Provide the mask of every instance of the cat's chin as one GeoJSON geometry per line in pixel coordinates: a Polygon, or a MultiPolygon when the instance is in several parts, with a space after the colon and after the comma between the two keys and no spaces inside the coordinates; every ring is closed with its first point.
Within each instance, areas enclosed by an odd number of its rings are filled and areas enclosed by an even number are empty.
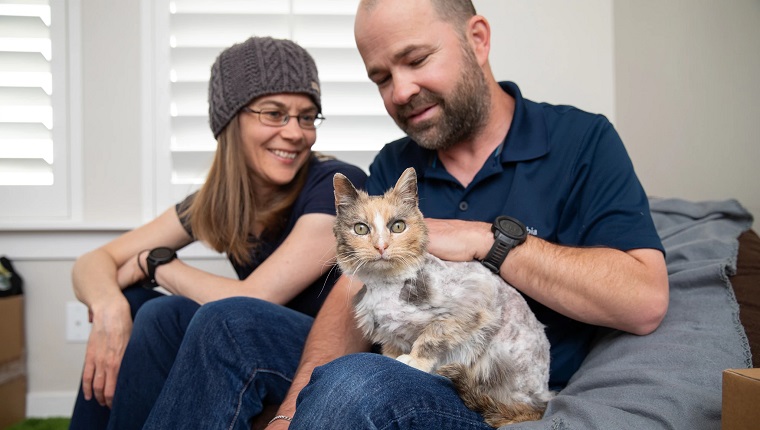
{"type": "Polygon", "coordinates": [[[393,272],[404,266],[398,263],[400,262],[387,258],[379,257],[375,259],[367,262],[365,266],[369,271],[382,272],[393,272]]]}
{"type": "Polygon", "coordinates": [[[402,281],[416,276],[416,268],[410,265],[406,265],[402,264],[398,261],[381,259],[366,262],[356,273],[360,279],[369,278],[373,278],[373,280],[383,280],[389,282],[402,281]]]}

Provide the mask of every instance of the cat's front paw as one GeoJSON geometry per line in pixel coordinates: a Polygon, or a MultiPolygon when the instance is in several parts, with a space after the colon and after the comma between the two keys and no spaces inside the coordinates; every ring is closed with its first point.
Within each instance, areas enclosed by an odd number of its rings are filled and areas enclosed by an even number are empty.
{"type": "Polygon", "coordinates": [[[399,355],[396,359],[401,362],[410,366],[415,367],[412,363],[415,360],[408,354],[401,354],[403,355],[399,355]]]}
{"type": "Polygon", "coordinates": [[[422,371],[428,373],[432,370],[432,363],[426,360],[417,359],[408,354],[403,354],[399,356],[398,355],[397,360],[414,368],[422,371]]]}

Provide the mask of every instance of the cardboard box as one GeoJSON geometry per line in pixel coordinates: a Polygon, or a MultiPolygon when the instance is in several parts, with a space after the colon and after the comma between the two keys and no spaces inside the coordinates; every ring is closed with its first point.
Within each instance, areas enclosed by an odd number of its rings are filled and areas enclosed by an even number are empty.
{"type": "Polygon", "coordinates": [[[760,368],[751,368],[749,369],[728,369],[723,372],[722,399],[722,430],[752,430],[760,428],[760,368]]]}
{"type": "Polygon", "coordinates": [[[5,428],[24,419],[26,412],[26,395],[27,388],[23,312],[23,295],[12,296],[0,298],[0,428],[5,428]]]}
{"type": "Polygon", "coordinates": [[[24,375],[0,385],[0,413],[0,428],[5,429],[24,420],[25,416],[27,383],[25,374],[24,375]]]}

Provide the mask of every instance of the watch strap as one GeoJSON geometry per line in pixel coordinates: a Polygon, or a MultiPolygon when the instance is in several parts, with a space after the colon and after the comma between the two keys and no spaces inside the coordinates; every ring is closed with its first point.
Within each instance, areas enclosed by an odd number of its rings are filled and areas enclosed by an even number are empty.
{"type": "Polygon", "coordinates": [[[521,244],[525,241],[527,234],[525,227],[521,221],[511,217],[502,215],[496,218],[491,228],[494,236],[494,243],[486,256],[481,263],[495,274],[499,274],[501,265],[502,265],[511,249],[521,244]]]}
{"type": "Polygon", "coordinates": [[[176,259],[176,254],[174,250],[164,247],[152,249],[149,253],[146,261],[149,283],[154,287],[158,285],[155,276],[156,270],[158,266],[166,264],[176,259]],[[154,255],[154,253],[164,253],[157,259],[154,255]]]}
{"type": "Polygon", "coordinates": [[[493,245],[486,257],[482,262],[482,264],[494,273],[499,273],[501,265],[509,252],[514,245],[507,242],[496,237],[493,245]]]}
{"type": "Polygon", "coordinates": [[[148,278],[149,282],[153,285],[157,285],[156,278],[155,280],[155,275],[156,267],[159,265],[155,264],[149,257],[146,263],[147,264],[148,278]]]}

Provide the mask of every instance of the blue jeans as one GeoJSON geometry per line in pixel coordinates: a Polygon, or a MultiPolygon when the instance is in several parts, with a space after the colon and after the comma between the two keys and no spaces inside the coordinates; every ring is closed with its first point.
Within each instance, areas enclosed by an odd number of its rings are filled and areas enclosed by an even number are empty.
{"type": "Polygon", "coordinates": [[[109,430],[141,429],[157,398],[173,366],[189,325],[201,306],[190,299],[180,296],[165,296],[150,301],[142,306],[136,316],[133,330],[120,369],[108,426],[109,430]]]}
{"type": "MultiPolygon", "coordinates": [[[[80,387],[72,415],[70,426],[70,430],[97,430],[106,428],[110,419],[111,411],[108,407],[99,405],[95,398],[88,401],[84,399],[83,391],[80,382],[80,387]]],[[[164,295],[156,291],[145,289],[138,285],[134,285],[125,289],[123,293],[129,304],[133,320],[136,320],[136,316],[145,304],[154,299],[164,297],[164,295]]],[[[121,364],[120,375],[131,375],[136,373],[131,366],[134,360],[127,359],[126,354],[121,364]]],[[[137,333],[141,332],[141,322],[135,321],[133,328],[132,338],[137,333]]],[[[130,351],[130,346],[128,346],[125,354],[130,351]]],[[[135,361],[139,364],[142,360],[135,361]]]]}
{"type": "MultiPolygon", "coordinates": [[[[191,300],[180,296],[150,297],[138,291],[139,300],[129,303],[139,309],[134,317],[134,328],[120,368],[112,410],[97,404],[95,400],[85,401],[81,391],[75,407],[70,429],[141,429],[151,415],[145,428],[250,428],[251,419],[261,412],[263,404],[280,403],[289,387],[299,361],[305,339],[311,326],[312,318],[287,308],[252,298],[231,298],[200,306],[191,300]]],[[[125,295],[136,295],[125,290],[125,295]]]]}
{"type": "Polygon", "coordinates": [[[250,298],[232,298],[206,304],[199,309],[188,326],[186,334],[164,386],[145,424],[145,429],[241,429],[250,430],[252,419],[262,411],[265,404],[280,404],[290,386],[301,357],[303,346],[313,321],[311,317],[281,306],[250,298]]]}
{"type": "Polygon", "coordinates": [[[470,410],[463,404],[450,381],[443,377],[426,373],[379,354],[365,353],[346,356],[315,369],[310,382],[302,391],[298,398],[296,413],[289,430],[316,429],[346,430],[381,429],[428,430],[493,429],[484,422],[482,416],[470,410]]]}

